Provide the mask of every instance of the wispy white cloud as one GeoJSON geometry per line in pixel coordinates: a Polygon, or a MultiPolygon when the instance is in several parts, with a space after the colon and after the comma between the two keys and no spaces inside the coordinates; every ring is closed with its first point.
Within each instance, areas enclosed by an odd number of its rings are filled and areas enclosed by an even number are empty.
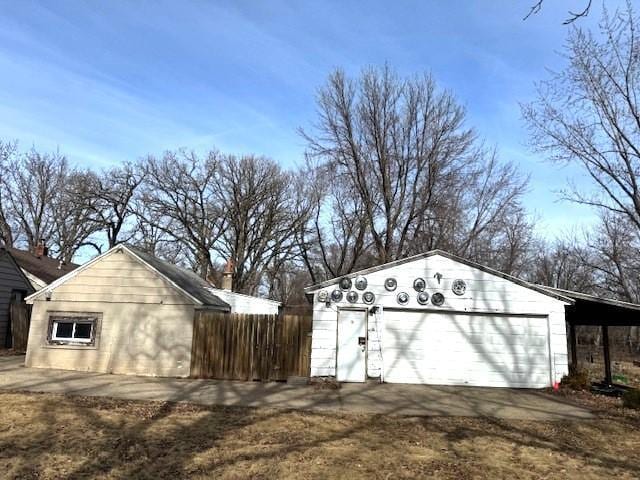
{"type": "MultiPolygon", "coordinates": [[[[367,65],[389,63],[404,75],[429,70],[468,107],[470,121],[490,144],[496,144],[505,158],[511,158],[532,174],[532,187],[526,201],[545,218],[550,232],[556,230],[567,209],[555,202],[554,189],[561,184],[560,176],[528,151],[517,102],[531,97],[533,81],[546,76],[545,67],[556,65],[555,51],[560,48],[567,29],[561,25],[566,8],[561,2],[548,2],[542,14],[522,23],[527,5],[520,2],[431,2],[391,3],[381,0],[366,2],[290,2],[283,0],[265,2],[139,1],[82,2],[77,0],[4,3],[0,19],[0,138],[18,138],[24,145],[50,149],[58,147],[74,161],[84,164],[106,164],[182,146],[199,150],[214,147],[238,153],[251,152],[268,155],[288,165],[301,160],[304,145],[295,128],[309,126],[314,117],[314,94],[332,68],[339,66],[354,74],[367,65]]],[[[586,22],[596,21],[599,6],[586,22]]]]}

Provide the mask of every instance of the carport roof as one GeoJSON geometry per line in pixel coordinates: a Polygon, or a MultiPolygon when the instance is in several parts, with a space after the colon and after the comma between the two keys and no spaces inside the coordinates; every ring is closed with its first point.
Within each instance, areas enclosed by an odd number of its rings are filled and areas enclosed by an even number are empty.
{"type": "Polygon", "coordinates": [[[560,294],[574,299],[575,300],[582,300],[588,302],[592,302],[605,305],[609,305],[617,307],[639,311],[640,313],[640,304],[636,304],[612,299],[604,298],[593,295],[583,293],[569,290],[550,287],[540,285],[542,288],[551,292],[556,292],[560,294]]]}
{"type": "Polygon", "coordinates": [[[567,322],[572,325],[613,326],[633,326],[640,325],[640,305],[632,303],[611,299],[603,298],[578,292],[548,287],[541,287],[550,291],[556,291],[573,299],[575,304],[565,307],[567,322]]]}

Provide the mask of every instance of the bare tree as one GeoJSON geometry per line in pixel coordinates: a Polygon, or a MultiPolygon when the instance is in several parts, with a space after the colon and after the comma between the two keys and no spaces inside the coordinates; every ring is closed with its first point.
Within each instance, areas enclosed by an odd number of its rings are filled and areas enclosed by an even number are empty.
{"type": "MultiPolygon", "coordinates": [[[[568,12],[568,16],[563,22],[564,25],[569,25],[581,18],[588,16],[592,6],[592,0],[585,0],[583,6],[580,10],[575,11],[569,10],[568,12]]],[[[540,13],[544,4],[544,0],[537,0],[531,7],[529,11],[522,20],[526,20],[533,15],[540,13]]]]}
{"type": "Polygon", "coordinates": [[[531,263],[533,267],[530,272],[528,278],[532,282],[557,288],[577,291],[585,293],[596,293],[597,284],[595,271],[592,266],[594,255],[577,236],[571,235],[551,243],[540,241],[534,249],[533,259],[531,263]]]}
{"type": "MultiPolygon", "coordinates": [[[[2,181],[3,187],[3,203],[10,212],[16,228],[29,249],[34,249],[40,240],[47,240],[52,237],[55,226],[54,217],[54,211],[56,200],[66,188],[66,183],[70,170],[66,158],[57,152],[52,154],[41,154],[34,149],[23,154],[12,156],[3,169],[2,181]]],[[[15,233],[13,239],[14,243],[16,239],[15,233]]]]}
{"type": "Polygon", "coordinates": [[[464,183],[459,190],[459,200],[455,203],[460,212],[455,215],[449,215],[446,221],[455,224],[455,232],[451,233],[456,242],[447,248],[459,255],[493,267],[510,274],[518,275],[524,272],[534,234],[533,229],[534,220],[527,212],[521,202],[522,196],[527,189],[528,178],[522,175],[513,163],[499,161],[495,150],[486,150],[481,148],[474,160],[468,163],[468,170],[463,177],[464,183]]]}
{"type": "Polygon", "coordinates": [[[640,88],[640,44],[636,31],[636,20],[630,6],[626,12],[610,16],[605,13],[601,28],[601,39],[590,32],[577,29],[572,31],[565,53],[570,63],[567,68],[539,86],[538,100],[523,107],[523,114],[530,127],[533,146],[539,151],[546,153],[555,161],[578,164],[592,180],[597,188],[593,193],[571,188],[564,195],[568,199],[624,216],[640,229],[640,105],[636,96],[640,88]]]}
{"type": "Polygon", "coordinates": [[[227,226],[215,248],[222,257],[233,260],[235,271],[233,286],[234,290],[249,293],[256,292],[266,268],[277,258],[281,262],[293,256],[294,239],[292,233],[301,220],[291,188],[292,175],[282,170],[276,162],[267,158],[250,155],[239,157],[228,155],[222,157],[218,165],[218,193],[220,204],[226,217],[227,226]]]}
{"type": "Polygon", "coordinates": [[[308,143],[308,154],[327,161],[336,181],[344,181],[363,209],[363,215],[366,220],[378,261],[384,263],[404,255],[411,231],[431,209],[432,204],[439,201],[448,181],[462,166],[464,157],[474,140],[474,133],[463,125],[464,111],[447,92],[439,92],[432,78],[427,76],[401,81],[389,67],[365,70],[359,79],[350,81],[340,69],[331,75],[327,84],[318,94],[319,120],[312,133],[302,132],[308,143]]]}
{"type": "Polygon", "coordinates": [[[316,234],[324,265],[331,275],[346,273],[368,254],[373,253],[366,263],[383,263],[434,248],[441,248],[471,257],[479,257],[488,237],[511,223],[510,217],[520,218],[522,209],[519,203],[527,182],[513,165],[500,163],[494,152],[483,147],[473,130],[465,125],[465,111],[450,93],[439,89],[429,74],[402,80],[388,66],[380,69],[369,68],[356,80],[349,79],[339,70],[333,73],[318,95],[318,120],[311,131],[301,131],[308,143],[308,155],[325,168],[322,172],[329,186],[318,195],[318,212],[326,205],[330,210],[329,220],[316,213],[316,234]],[[329,260],[332,247],[337,255],[336,270],[329,260]]]}
{"type": "MultiPolygon", "coordinates": [[[[636,303],[640,303],[640,231],[624,216],[608,212],[602,214],[600,224],[591,232],[587,232],[585,253],[581,259],[582,263],[593,272],[594,280],[594,293],[604,297],[614,298],[636,303]]],[[[631,353],[640,351],[640,327],[619,327],[613,341],[619,345],[625,344],[631,353]]],[[[599,333],[593,341],[599,342],[599,333]]]]}
{"type": "Polygon", "coordinates": [[[101,226],[93,220],[90,209],[86,207],[76,193],[80,188],[84,188],[84,182],[87,176],[80,172],[71,172],[66,179],[65,186],[52,201],[51,213],[53,222],[49,245],[56,250],[58,258],[66,263],[70,263],[78,250],[86,246],[92,247],[100,253],[100,247],[94,237],[101,230],[101,226]]]}
{"type": "Polygon", "coordinates": [[[640,185],[640,104],[636,96],[640,88],[640,43],[636,30],[637,19],[629,4],[625,11],[610,15],[605,11],[598,36],[591,32],[575,29],[571,33],[565,54],[569,62],[567,68],[539,86],[538,101],[523,107],[524,116],[530,126],[533,146],[539,151],[547,153],[553,161],[578,165],[592,181],[591,189],[579,189],[572,185],[563,194],[565,199],[596,208],[601,214],[601,224],[588,241],[595,258],[588,261],[598,274],[596,278],[600,291],[630,301],[638,301],[638,266],[636,258],[640,258],[640,185]]]}
{"type": "Polygon", "coordinates": [[[295,232],[298,250],[301,258],[308,271],[313,283],[327,279],[337,277],[350,272],[362,265],[363,257],[372,244],[367,233],[368,224],[365,219],[364,208],[351,193],[348,182],[335,181],[331,167],[327,164],[314,165],[310,163],[298,174],[298,197],[306,199],[307,218],[295,232]]]}
{"type": "Polygon", "coordinates": [[[218,183],[218,165],[221,156],[217,151],[210,152],[206,158],[200,159],[195,153],[183,151],[173,152],[168,151],[160,158],[149,157],[145,163],[146,179],[142,193],[142,201],[146,203],[148,218],[143,219],[147,223],[152,223],[154,227],[164,232],[187,249],[194,267],[203,278],[207,278],[213,269],[212,251],[227,228],[227,216],[223,211],[220,199],[218,183]]]}
{"type": "Polygon", "coordinates": [[[281,302],[286,306],[300,306],[305,307],[309,304],[306,299],[301,285],[308,285],[310,281],[308,272],[297,263],[288,261],[283,263],[275,262],[266,269],[265,274],[265,279],[268,286],[268,297],[281,302]]]}
{"type": "Polygon", "coordinates": [[[633,302],[640,302],[640,231],[625,217],[608,213],[603,215],[599,226],[587,236],[587,245],[592,253],[592,257],[583,259],[597,274],[597,292],[607,297],[611,297],[633,302]]]}
{"type": "Polygon", "coordinates": [[[0,242],[5,245],[9,246],[13,246],[14,240],[14,226],[12,226],[9,204],[9,194],[8,190],[9,186],[7,174],[10,168],[11,160],[16,154],[17,147],[16,143],[4,142],[0,141],[0,242]]]}
{"type": "MultiPolygon", "coordinates": [[[[106,236],[108,249],[121,242],[130,240],[133,235],[133,229],[125,231],[132,216],[131,204],[135,194],[144,179],[144,172],[142,166],[136,163],[124,163],[123,165],[107,169],[99,173],[89,170],[83,173],[84,178],[74,184],[75,191],[73,193],[76,205],[79,211],[84,213],[87,221],[98,227],[106,236]]],[[[100,247],[95,243],[96,248],[100,251],[100,247]]]]}
{"type": "Polygon", "coordinates": [[[155,206],[146,204],[149,194],[144,182],[131,203],[131,209],[135,224],[130,242],[142,250],[152,255],[180,265],[187,264],[189,256],[185,245],[168,232],[176,231],[178,227],[176,221],[169,217],[161,215],[155,206]]]}
{"type": "Polygon", "coordinates": [[[78,250],[84,246],[93,244],[92,236],[98,231],[97,225],[92,219],[89,211],[82,203],[77,191],[80,185],[86,187],[86,176],[70,167],[65,157],[58,152],[51,154],[42,154],[33,149],[27,152],[18,152],[16,144],[4,144],[0,142],[0,161],[3,174],[0,177],[0,239],[6,244],[18,247],[25,247],[32,250],[41,239],[49,245],[49,253],[69,263],[78,250]]]}

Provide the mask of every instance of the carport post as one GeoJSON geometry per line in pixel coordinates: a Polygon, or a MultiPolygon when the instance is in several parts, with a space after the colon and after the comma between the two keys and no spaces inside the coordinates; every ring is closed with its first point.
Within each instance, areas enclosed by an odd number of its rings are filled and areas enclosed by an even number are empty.
{"type": "Polygon", "coordinates": [[[604,357],[605,375],[605,382],[607,386],[613,385],[612,384],[611,362],[610,355],[610,346],[609,341],[608,326],[602,324],[602,337],[604,357]]]}
{"type": "Polygon", "coordinates": [[[569,324],[569,337],[571,353],[571,367],[574,372],[578,369],[577,356],[577,341],[575,324],[571,322],[569,324]]]}

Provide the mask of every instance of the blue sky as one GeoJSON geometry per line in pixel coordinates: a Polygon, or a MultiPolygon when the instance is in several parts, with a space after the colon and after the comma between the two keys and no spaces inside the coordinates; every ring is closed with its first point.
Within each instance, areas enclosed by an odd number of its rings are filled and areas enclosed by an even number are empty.
{"type": "MultiPolygon", "coordinates": [[[[518,103],[534,99],[534,82],[548,77],[547,69],[559,69],[564,62],[558,54],[568,31],[562,24],[569,8],[578,9],[584,1],[546,1],[542,13],[522,21],[534,0],[468,1],[245,1],[223,2],[187,1],[0,1],[0,140],[18,139],[22,148],[59,149],[75,164],[103,166],[182,146],[205,152],[214,146],[226,152],[264,154],[290,166],[301,161],[305,144],[295,130],[314,121],[314,95],[332,69],[339,66],[355,76],[364,66],[389,64],[403,74],[431,71],[441,86],[451,89],[468,110],[470,122],[489,143],[496,145],[502,158],[515,161],[532,179],[526,203],[541,219],[539,233],[550,236],[594,220],[591,210],[557,201],[555,190],[562,188],[567,177],[581,178],[578,170],[554,167],[529,151],[518,103]]],[[[601,7],[595,4],[590,16],[579,23],[583,27],[595,26],[601,7]]]]}

